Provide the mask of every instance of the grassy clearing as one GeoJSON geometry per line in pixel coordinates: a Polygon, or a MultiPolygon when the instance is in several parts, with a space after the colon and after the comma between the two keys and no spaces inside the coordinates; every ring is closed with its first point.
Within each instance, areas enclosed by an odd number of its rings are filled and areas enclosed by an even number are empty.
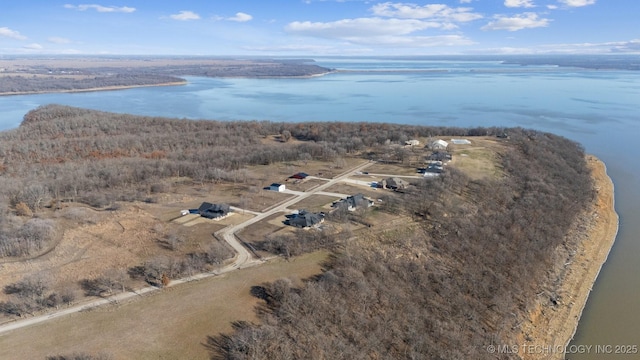
{"type": "Polygon", "coordinates": [[[321,272],[321,264],[327,257],[327,252],[317,252],[295,258],[288,262],[279,258],[261,266],[233,272],[225,275],[171,288],[142,299],[73,315],[11,332],[0,337],[0,359],[43,359],[48,355],[81,352],[110,354],[114,360],[135,359],[209,359],[209,354],[203,345],[207,335],[231,332],[231,322],[240,320],[255,321],[254,305],[259,301],[250,295],[250,287],[285,277],[299,284],[301,280],[321,272]]]}
{"type": "Polygon", "coordinates": [[[332,202],[340,199],[334,196],[320,195],[312,195],[303,200],[298,202],[290,207],[300,209],[305,209],[313,212],[326,211],[330,210],[332,202]]]}
{"type": "Polygon", "coordinates": [[[502,174],[501,170],[496,166],[497,160],[497,155],[504,147],[503,143],[494,139],[488,138],[474,138],[471,145],[455,145],[451,146],[452,150],[453,158],[450,164],[465,173],[473,179],[494,178],[500,177],[502,174]]]}

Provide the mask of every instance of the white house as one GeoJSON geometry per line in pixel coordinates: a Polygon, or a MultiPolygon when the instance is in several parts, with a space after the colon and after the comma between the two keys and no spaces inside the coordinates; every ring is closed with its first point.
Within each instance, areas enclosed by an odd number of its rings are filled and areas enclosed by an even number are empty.
{"type": "Polygon", "coordinates": [[[269,190],[274,191],[276,191],[281,192],[285,190],[285,186],[284,184],[274,183],[269,186],[269,190]]]}
{"type": "Polygon", "coordinates": [[[432,150],[446,150],[449,144],[446,141],[440,139],[433,141],[430,145],[432,150]]]}

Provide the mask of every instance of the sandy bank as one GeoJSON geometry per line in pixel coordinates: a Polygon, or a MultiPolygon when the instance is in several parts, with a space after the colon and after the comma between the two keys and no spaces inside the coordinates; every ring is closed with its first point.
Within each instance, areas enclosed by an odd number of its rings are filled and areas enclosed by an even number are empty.
{"type": "Polygon", "coordinates": [[[559,284],[555,289],[557,303],[554,305],[546,291],[535,299],[536,303],[529,315],[529,319],[522,324],[518,344],[519,355],[524,359],[565,359],[565,348],[574,336],[580,318],[593,285],[614,243],[618,228],[618,216],[614,208],[614,186],[607,174],[605,164],[594,156],[587,156],[588,167],[592,170],[597,195],[592,207],[576,224],[574,233],[570,235],[577,240],[570,251],[573,255],[567,262],[559,263],[556,270],[559,284]]]}

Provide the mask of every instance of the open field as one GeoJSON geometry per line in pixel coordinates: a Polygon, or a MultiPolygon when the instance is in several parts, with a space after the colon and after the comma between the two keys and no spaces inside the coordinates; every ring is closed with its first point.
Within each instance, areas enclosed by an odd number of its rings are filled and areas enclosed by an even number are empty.
{"type": "Polygon", "coordinates": [[[338,200],[339,198],[331,196],[325,195],[313,195],[299,202],[295,203],[292,207],[299,209],[304,209],[313,212],[327,211],[331,210],[331,206],[332,202],[338,200]]]}
{"type": "Polygon", "coordinates": [[[73,352],[102,353],[110,354],[114,360],[137,359],[208,359],[209,354],[204,344],[208,335],[230,332],[232,321],[256,321],[254,306],[260,301],[250,294],[251,286],[287,277],[297,284],[302,280],[321,272],[321,264],[326,258],[326,252],[317,252],[286,261],[281,259],[273,260],[264,265],[233,272],[217,277],[169,288],[161,292],[122,304],[114,305],[57,319],[27,328],[13,331],[0,337],[0,359],[44,359],[47,355],[68,354],[73,352]]]}
{"type": "Polygon", "coordinates": [[[498,154],[505,149],[504,141],[495,138],[485,137],[468,138],[472,143],[468,145],[461,145],[449,144],[452,155],[452,160],[447,166],[454,166],[464,172],[473,179],[490,178],[496,178],[502,176],[501,170],[496,166],[498,154]]]}
{"type": "Polygon", "coordinates": [[[283,224],[285,213],[278,212],[254,224],[249,225],[238,234],[245,241],[252,243],[263,241],[268,236],[277,232],[287,227],[283,224]]]}

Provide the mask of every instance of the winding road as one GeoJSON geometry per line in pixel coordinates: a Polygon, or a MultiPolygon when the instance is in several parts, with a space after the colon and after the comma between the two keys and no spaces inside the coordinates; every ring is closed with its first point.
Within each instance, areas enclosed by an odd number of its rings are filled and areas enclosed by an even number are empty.
{"type": "MultiPolygon", "coordinates": [[[[173,286],[214,276],[239,269],[259,265],[265,261],[253,257],[251,253],[238,239],[235,234],[250,225],[260,221],[278,212],[284,211],[290,206],[317,193],[323,193],[327,194],[324,190],[339,182],[346,180],[349,176],[370,166],[374,162],[366,161],[346,171],[332,179],[322,179],[328,182],[305,192],[292,192],[293,197],[264,212],[259,213],[246,210],[246,212],[257,215],[242,223],[222,229],[215,234],[225,240],[236,252],[233,262],[215,271],[199,274],[181,279],[172,280],[169,286],[173,286]]],[[[120,293],[107,298],[98,299],[33,317],[21,319],[0,325],[0,334],[71,314],[92,309],[104,305],[117,303],[161,289],[150,285],[141,289],[120,293]]],[[[234,208],[235,211],[243,211],[242,209],[234,208]]]]}

